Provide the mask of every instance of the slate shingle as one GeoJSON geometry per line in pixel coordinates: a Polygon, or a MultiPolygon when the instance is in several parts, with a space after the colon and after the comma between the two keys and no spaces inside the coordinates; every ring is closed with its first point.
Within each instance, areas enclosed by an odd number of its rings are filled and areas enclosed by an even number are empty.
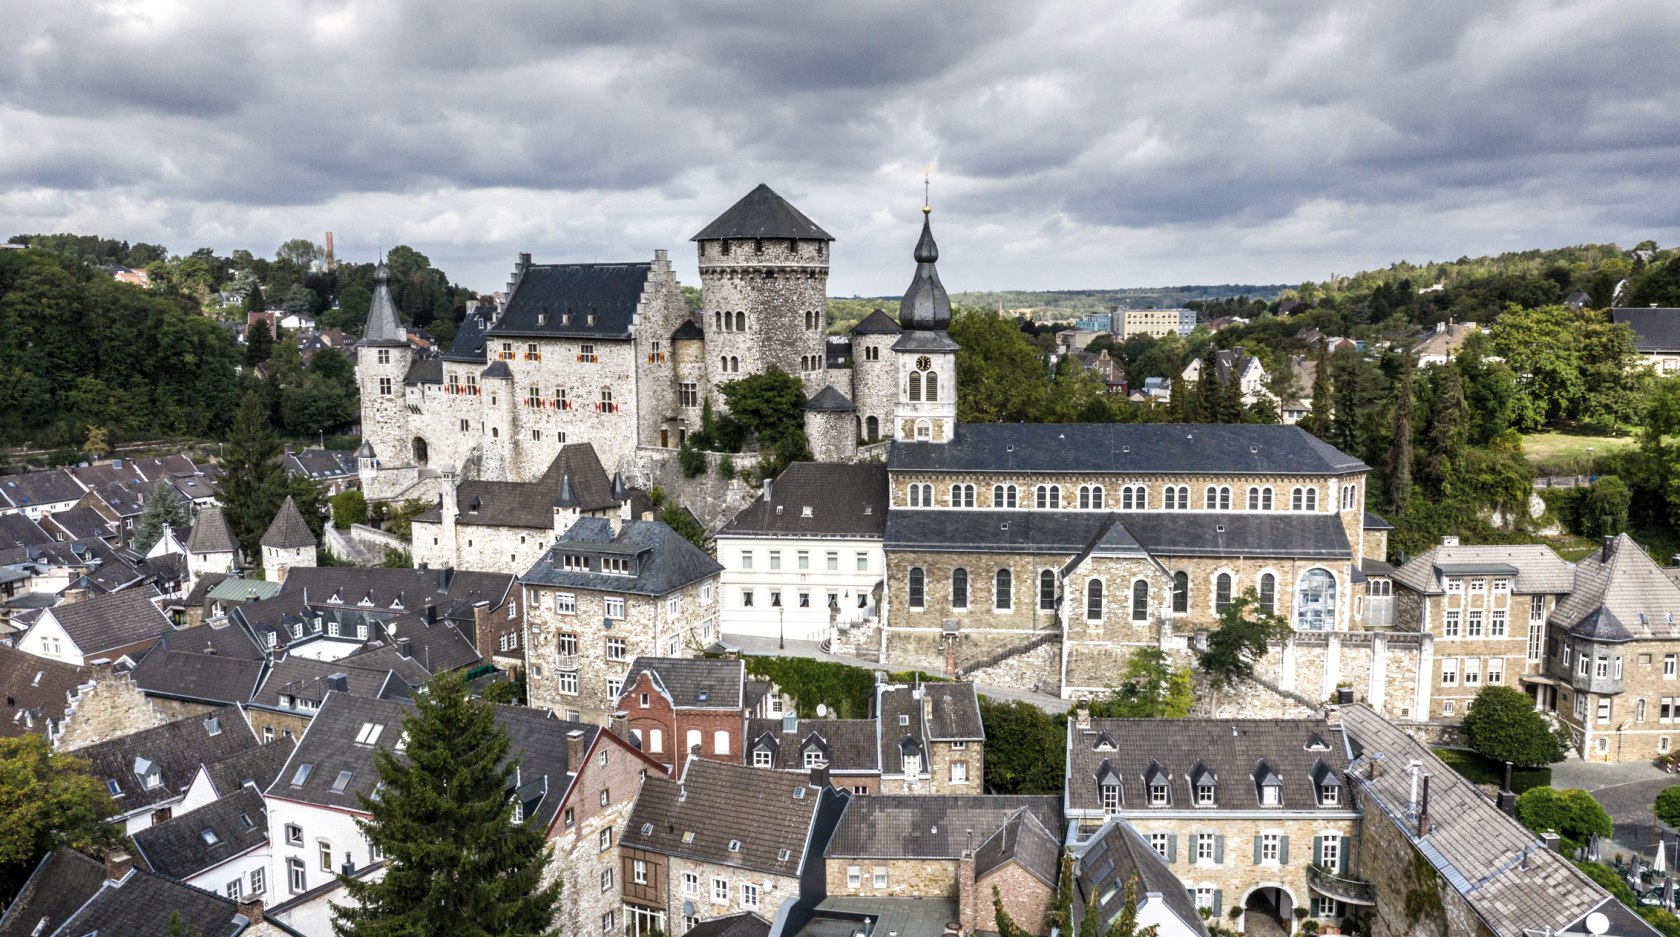
{"type": "Polygon", "coordinates": [[[154,603],[157,593],[155,589],[146,587],[84,598],[73,603],[56,605],[47,611],[65,632],[84,656],[95,656],[102,652],[133,645],[172,632],[173,625],[154,603]]]}
{"type": "Polygon", "coordinates": [[[690,761],[683,781],[650,776],[644,781],[634,809],[622,835],[620,846],[778,875],[794,876],[801,868],[815,812],[823,796],[833,796],[832,788],[818,789],[801,776],[704,760],[690,761]],[[741,823],[742,804],[752,804],[752,823],[741,823]]]}
{"type": "Polygon", "coordinates": [[[880,463],[833,464],[827,463],[794,463],[773,481],[768,499],[762,492],[723,528],[721,536],[801,536],[881,538],[884,534],[888,518],[889,493],[886,466],[880,463]]]}
{"type": "Polygon", "coordinates": [[[690,239],[696,241],[738,238],[789,238],[833,241],[833,237],[762,182],[690,239]]]}
{"type": "Polygon", "coordinates": [[[652,273],[652,264],[644,263],[613,263],[532,265],[525,270],[501,317],[488,330],[489,339],[533,337],[567,337],[613,339],[630,339],[632,322],[652,273]]]}
{"type": "Polygon", "coordinates": [[[260,541],[262,546],[280,549],[286,549],[316,546],[316,539],[291,496],[288,496],[281,506],[274,519],[260,541]]]}
{"type": "Polygon", "coordinates": [[[662,522],[626,520],[615,534],[607,518],[580,518],[535,565],[521,577],[521,583],[657,596],[662,596],[721,572],[723,567],[662,522]],[[563,569],[556,555],[569,552],[591,556],[591,570],[600,570],[599,555],[633,556],[634,572],[629,576],[563,569]]]}
{"type": "Polygon", "coordinates": [[[50,723],[57,723],[65,714],[70,693],[91,680],[91,672],[86,668],[44,658],[8,646],[0,645],[0,693],[4,696],[5,708],[0,711],[0,738],[44,733],[50,723]]]}
{"type": "Polygon", "coordinates": [[[1066,829],[1059,798],[1052,795],[876,795],[853,798],[846,808],[824,855],[831,858],[920,859],[959,859],[965,850],[977,847],[1005,824],[1018,810],[1027,809],[1046,830],[1066,829]]]}
{"type": "Polygon", "coordinates": [[[948,444],[894,441],[887,465],[892,472],[973,472],[1234,475],[1335,475],[1366,471],[1368,466],[1294,426],[1246,424],[961,424],[948,444]]]}
{"type": "Polygon", "coordinates": [[[269,839],[265,803],[259,790],[245,788],[135,833],[132,838],[139,853],[139,859],[155,872],[177,879],[188,878],[263,846],[269,839]]]}
{"type": "Polygon", "coordinates": [[[202,765],[212,764],[233,755],[255,749],[260,743],[237,707],[224,706],[204,716],[183,719],[76,750],[74,754],[90,763],[89,773],[102,781],[115,782],[119,793],[114,797],[117,809],[124,814],[179,798],[202,765]],[[148,788],[136,770],[143,762],[155,766],[161,783],[148,788]]]}

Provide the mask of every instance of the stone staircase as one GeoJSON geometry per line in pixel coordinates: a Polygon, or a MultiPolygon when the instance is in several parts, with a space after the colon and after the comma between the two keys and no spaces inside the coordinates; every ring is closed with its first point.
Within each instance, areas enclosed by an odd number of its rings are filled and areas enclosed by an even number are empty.
{"type": "Polygon", "coordinates": [[[967,677],[975,672],[995,666],[1013,658],[1061,641],[1062,635],[1059,630],[1052,630],[1040,634],[1024,642],[1002,648],[990,654],[962,665],[958,669],[958,677],[967,677]]]}

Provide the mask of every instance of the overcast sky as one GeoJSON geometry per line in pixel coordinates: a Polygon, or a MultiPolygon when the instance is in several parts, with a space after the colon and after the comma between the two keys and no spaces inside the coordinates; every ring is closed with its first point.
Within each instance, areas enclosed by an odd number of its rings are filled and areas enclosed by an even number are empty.
{"type": "Polygon", "coordinates": [[[1234,282],[1296,282],[1380,265],[1594,241],[1680,241],[1680,4],[1671,0],[1588,0],[1566,3],[1445,0],[1126,2],[687,2],[239,2],[7,0],[0,37],[0,234],[65,231],[271,255],[282,239],[334,232],[339,257],[359,261],[406,242],[470,288],[498,289],[519,250],[541,262],[642,260],[668,247],[685,282],[696,283],[691,235],[759,182],[766,182],[835,236],[830,293],[897,294],[911,278],[923,165],[930,162],[942,274],[949,289],[1062,289],[1234,282]]]}

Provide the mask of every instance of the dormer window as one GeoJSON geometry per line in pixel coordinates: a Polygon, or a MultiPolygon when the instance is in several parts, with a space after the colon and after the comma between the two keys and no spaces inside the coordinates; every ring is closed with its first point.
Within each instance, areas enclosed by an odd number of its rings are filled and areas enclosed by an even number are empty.
{"type": "Polygon", "coordinates": [[[919,755],[913,754],[906,754],[903,758],[903,772],[906,777],[914,776],[920,774],[920,759],[919,755]]]}
{"type": "Polygon", "coordinates": [[[773,752],[767,748],[756,748],[753,752],[753,766],[759,768],[768,768],[773,766],[773,752]]]}
{"type": "Polygon", "coordinates": [[[1167,806],[1170,802],[1168,785],[1163,784],[1149,785],[1149,804],[1152,806],[1167,806]]]}
{"type": "Polygon", "coordinates": [[[804,750],[803,755],[804,767],[808,769],[822,767],[826,765],[826,758],[824,752],[820,749],[815,747],[804,750]]]}
{"type": "Polygon", "coordinates": [[[1213,784],[1209,783],[1207,784],[1198,784],[1195,788],[1195,804],[1198,806],[1210,806],[1214,805],[1216,801],[1215,794],[1216,790],[1213,784]]]}
{"type": "Polygon", "coordinates": [[[1319,790],[1320,794],[1320,806],[1336,806],[1340,804],[1339,788],[1334,786],[1320,786],[1319,790]]]}
{"type": "Polygon", "coordinates": [[[1260,803],[1264,806],[1275,806],[1280,804],[1280,791],[1278,785],[1264,785],[1260,791],[1260,803]]]}
{"type": "Polygon", "coordinates": [[[1165,771],[1158,761],[1151,760],[1143,775],[1143,779],[1146,787],[1149,807],[1168,806],[1171,800],[1170,793],[1171,775],[1165,771]]]}
{"type": "Polygon", "coordinates": [[[1261,806],[1281,806],[1282,780],[1263,758],[1257,763],[1252,776],[1256,786],[1258,801],[1261,806]]]}

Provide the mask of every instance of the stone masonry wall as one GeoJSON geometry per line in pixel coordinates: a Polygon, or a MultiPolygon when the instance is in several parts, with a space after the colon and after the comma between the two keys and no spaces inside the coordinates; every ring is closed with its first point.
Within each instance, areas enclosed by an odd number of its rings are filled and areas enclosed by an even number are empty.
{"type": "Polygon", "coordinates": [[[597,740],[573,784],[573,795],[568,799],[549,839],[553,846],[552,857],[546,871],[549,876],[559,876],[564,882],[555,918],[560,934],[598,934],[603,913],[617,910],[620,898],[619,888],[601,889],[601,872],[611,870],[616,876],[620,862],[619,841],[639,791],[642,770],[659,771],[603,737],[597,740]],[[611,829],[610,846],[604,851],[600,846],[601,830],[611,829]],[[600,765],[599,752],[607,752],[607,764],[600,765]],[[603,790],[607,795],[607,806],[601,806],[603,790]]]}
{"type": "Polygon", "coordinates": [[[877,439],[891,436],[892,417],[897,395],[895,369],[891,347],[898,337],[894,334],[854,335],[852,342],[851,388],[848,395],[858,407],[858,416],[864,428],[862,438],[868,438],[868,424],[870,416],[876,419],[877,439]]]}
{"type": "Polygon", "coordinates": [[[819,390],[825,369],[826,287],[828,268],[828,244],[818,241],[775,239],[735,239],[727,241],[705,241],[698,244],[702,292],[702,320],[706,335],[709,390],[717,407],[723,404],[717,389],[723,382],[775,366],[804,379],[807,396],[819,390]],[[745,329],[723,327],[722,313],[745,313],[745,329]],[[725,372],[722,361],[732,358],[739,368],[725,372]]]}
{"type": "Polygon", "coordinates": [[[1376,907],[1370,926],[1372,937],[1476,937],[1488,933],[1473,910],[1453,886],[1446,882],[1412,845],[1408,835],[1397,826],[1397,821],[1369,799],[1363,826],[1360,875],[1376,888],[1376,907]]]}
{"type": "Polygon", "coordinates": [[[804,426],[815,460],[819,462],[849,462],[856,456],[858,432],[857,414],[853,412],[835,411],[807,411],[804,416],[804,426]]]}
{"type": "Polygon", "coordinates": [[[80,692],[69,704],[55,747],[61,751],[73,751],[172,721],[171,717],[154,705],[126,674],[117,674],[104,666],[95,668],[93,686],[80,692]]]}

